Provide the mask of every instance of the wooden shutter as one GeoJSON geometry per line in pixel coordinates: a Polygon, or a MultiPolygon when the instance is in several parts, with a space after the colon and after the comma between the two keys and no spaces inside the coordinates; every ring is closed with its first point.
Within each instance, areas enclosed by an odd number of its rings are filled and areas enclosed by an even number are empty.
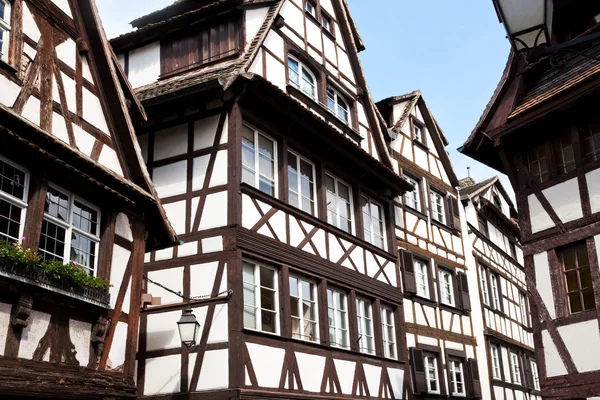
{"type": "Polygon", "coordinates": [[[467,277],[466,273],[461,272],[457,272],[457,278],[462,306],[462,310],[471,311],[471,307],[469,291],[467,277]]]}
{"type": "Polygon", "coordinates": [[[469,372],[471,379],[472,394],[474,398],[481,398],[482,396],[481,385],[478,367],[477,360],[470,358],[468,361],[469,372]]]}
{"type": "Polygon", "coordinates": [[[402,253],[404,268],[404,282],[405,290],[407,293],[416,294],[416,284],[414,272],[414,263],[412,254],[408,252],[403,251],[402,253]]]}
{"type": "Polygon", "coordinates": [[[451,196],[450,198],[450,202],[452,207],[451,209],[451,213],[453,218],[453,227],[458,230],[461,230],[460,216],[460,212],[458,199],[455,198],[451,196]]]}
{"type": "Polygon", "coordinates": [[[422,349],[414,348],[414,347],[409,349],[410,356],[411,370],[413,378],[414,388],[414,393],[421,393],[427,391],[427,385],[425,373],[424,357],[422,349]]]}

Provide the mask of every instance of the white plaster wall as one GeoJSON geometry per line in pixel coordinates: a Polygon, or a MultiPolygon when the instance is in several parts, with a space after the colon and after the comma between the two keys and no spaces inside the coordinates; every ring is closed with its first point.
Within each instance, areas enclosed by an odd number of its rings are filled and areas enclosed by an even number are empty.
{"type": "MultiPolygon", "coordinates": [[[[177,322],[181,317],[181,311],[176,311],[152,314],[147,314],[147,349],[148,351],[181,347],[181,339],[180,339],[177,327],[177,322]]],[[[203,324],[203,320],[199,318],[199,323],[203,324]]],[[[197,313],[195,312],[196,316],[198,317],[197,313]]]]}
{"type": "Polygon", "coordinates": [[[12,107],[20,91],[20,87],[16,84],[2,75],[0,75],[0,86],[3,90],[0,90],[0,103],[1,103],[8,107],[12,107]]]}
{"type": "Polygon", "coordinates": [[[127,264],[129,260],[130,255],[130,251],[124,248],[114,244],[113,253],[111,265],[111,270],[110,281],[113,286],[109,289],[110,297],[110,307],[114,309],[119,290],[121,285],[127,264]]]}
{"type": "Polygon", "coordinates": [[[86,322],[71,319],[69,322],[69,334],[76,351],[76,358],[79,362],[80,366],[87,367],[89,360],[90,341],[92,325],[86,322]]]}
{"type": "Polygon", "coordinates": [[[124,176],[117,153],[111,147],[104,145],[102,149],[101,153],[99,157],[98,162],[111,170],[117,174],[117,175],[124,176]]]}
{"type": "Polygon", "coordinates": [[[543,208],[541,204],[534,193],[528,197],[529,208],[531,223],[532,233],[538,232],[554,227],[555,225],[548,214],[543,208]]]}
{"type": "Polygon", "coordinates": [[[124,238],[130,241],[133,241],[133,237],[129,220],[126,214],[122,213],[118,213],[116,220],[115,229],[115,233],[124,238]]]}
{"type": "Polygon", "coordinates": [[[592,213],[600,212],[600,169],[596,169],[591,171],[586,174],[586,178],[590,200],[592,213]]]}
{"type": "Polygon", "coordinates": [[[205,205],[200,222],[200,230],[215,228],[227,225],[227,208],[228,200],[227,191],[220,192],[207,195],[205,205]]]}
{"type": "Polygon", "coordinates": [[[164,129],[156,132],[154,140],[154,160],[156,161],[186,153],[188,146],[188,124],[183,124],[177,126],[164,129]]]}
{"type": "Polygon", "coordinates": [[[299,352],[295,352],[297,362],[301,379],[303,384],[303,389],[312,392],[320,392],[320,388],[324,370],[325,362],[325,357],[309,354],[299,352]]]}
{"type": "Polygon", "coordinates": [[[374,394],[378,393],[381,379],[381,367],[368,364],[364,363],[363,367],[365,374],[366,379],[370,392],[374,394]]]}
{"type": "Polygon", "coordinates": [[[259,29],[263,23],[269,8],[267,7],[263,7],[261,8],[254,8],[248,9],[245,13],[245,35],[246,43],[248,46],[256,35],[259,29]]]}
{"type": "Polygon", "coordinates": [[[594,319],[589,321],[568,325],[558,327],[558,331],[563,339],[568,350],[579,373],[600,370],[600,357],[590,355],[590,349],[600,349],[600,337],[598,325],[598,321],[594,319]]]}
{"type": "Polygon", "coordinates": [[[544,348],[544,352],[546,368],[547,377],[551,377],[563,375],[567,375],[567,371],[552,340],[550,335],[547,330],[542,330],[542,340],[544,348]]]}
{"type": "Polygon", "coordinates": [[[581,205],[581,201],[577,179],[577,177],[546,189],[542,191],[559,218],[563,223],[575,220],[583,217],[583,213],[581,205]]]}
{"type": "Polygon", "coordinates": [[[267,75],[266,78],[272,83],[281,89],[281,90],[286,91],[286,74],[284,65],[279,61],[268,53],[265,53],[265,59],[267,75]]]}
{"type": "MultiPolygon", "coordinates": [[[[186,216],[185,201],[176,202],[162,205],[170,222],[173,228],[177,234],[182,234],[186,233],[185,230],[186,216]]],[[[191,208],[194,210],[194,207],[191,208]]]]}
{"type": "Polygon", "coordinates": [[[176,162],[152,169],[152,179],[158,195],[161,199],[186,193],[187,187],[187,160],[176,162]]]}
{"type": "Polygon", "coordinates": [[[229,382],[229,364],[228,349],[206,351],[200,372],[197,388],[192,388],[197,391],[203,391],[228,388],[229,382]]]}
{"type": "Polygon", "coordinates": [[[118,322],[115,330],[114,337],[112,345],[110,349],[109,356],[111,367],[113,369],[124,364],[125,358],[128,325],[122,322],[118,322]]]}
{"type": "MultiPolygon", "coordinates": [[[[286,23],[298,34],[304,37],[304,17],[302,11],[291,3],[290,0],[287,0],[281,8],[280,15],[284,18],[286,23]]],[[[302,8],[302,5],[299,6],[302,8]]]]}
{"type": "Polygon", "coordinates": [[[356,365],[355,362],[343,360],[334,359],[334,363],[338,376],[343,394],[351,395],[356,365]]]}
{"type": "Polygon", "coordinates": [[[547,252],[534,254],[534,264],[536,280],[536,286],[545,305],[552,319],[556,317],[551,283],[549,262],[547,252]]]}
{"type": "MultiPolygon", "coordinates": [[[[211,147],[214,145],[216,131],[217,131],[220,115],[215,115],[194,122],[194,150],[200,150],[211,147]]],[[[224,124],[224,131],[227,126],[227,121],[224,124]]]]}
{"type": "Polygon", "coordinates": [[[32,359],[34,353],[37,348],[40,341],[47,331],[51,316],[50,314],[44,313],[38,311],[32,310],[28,319],[27,318],[28,325],[23,329],[19,348],[18,357],[26,359],[32,359]]]}
{"type": "Polygon", "coordinates": [[[12,305],[4,303],[0,303],[0,356],[4,356],[6,342],[8,331],[10,328],[10,316],[12,305]]]}
{"type": "Polygon", "coordinates": [[[180,392],[180,379],[181,359],[181,355],[172,355],[169,356],[154,358],[146,360],[145,379],[145,385],[143,389],[143,395],[151,395],[171,393],[176,393],[180,392]]]}
{"type": "MultiPolygon", "coordinates": [[[[165,270],[149,271],[147,276],[154,281],[159,282],[163,285],[177,292],[183,293],[183,277],[184,267],[178,267],[165,270]]],[[[182,299],[178,296],[169,292],[150,282],[148,282],[148,293],[155,297],[161,297],[161,304],[166,304],[181,303],[182,299]]]]}
{"type": "Polygon", "coordinates": [[[251,343],[246,344],[253,365],[257,380],[259,386],[267,388],[278,388],[285,354],[285,350],[251,343]]]}
{"type": "Polygon", "coordinates": [[[138,48],[129,52],[129,66],[128,77],[131,85],[135,88],[155,82],[160,76],[160,42],[156,42],[151,44],[138,48]]]}

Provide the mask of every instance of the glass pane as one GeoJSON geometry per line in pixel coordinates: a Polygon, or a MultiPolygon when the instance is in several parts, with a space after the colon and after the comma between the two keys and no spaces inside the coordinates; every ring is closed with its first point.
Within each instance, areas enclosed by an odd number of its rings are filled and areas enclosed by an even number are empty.
{"type": "Polygon", "coordinates": [[[245,328],[254,329],[256,329],[256,316],[255,314],[256,310],[252,307],[244,307],[243,318],[243,323],[245,328]]]}
{"type": "Polygon", "coordinates": [[[292,318],[292,336],[296,338],[300,338],[301,336],[301,321],[297,318],[292,318]]]}
{"type": "Polygon", "coordinates": [[[593,289],[587,289],[582,292],[583,296],[584,306],[584,310],[590,310],[595,309],[595,299],[593,291],[593,289]]]}
{"type": "Polygon", "coordinates": [[[259,135],[259,153],[269,159],[274,159],[274,143],[269,139],[268,139],[261,135],[259,135]]]}
{"type": "Polygon", "coordinates": [[[77,201],[74,201],[73,218],[73,226],[91,234],[97,235],[98,219],[98,212],[87,206],[77,201]]]}
{"type": "Polygon", "coordinates": [[[87,267],[92,272],[95,265],[96,247],[96,243],[78,234],[74,233],[72,235],[70,260],[80,265],[87,267]]]}
{"type": "Polygon", "coordinates": [[[569,270],[574,269],[577,267],[577,258],[576,253],[574,249],[565,249],[562,254],[563,254],[563,262],[565,270],[569,270]]]}
{"type": "Polygon", "coordinates": [[[305,281],[301,281],[302,293],[302,298],[308,300],[313,300],[313,284],[310,283],[305,281]]]}
{"type": "Polygon", "coordinates": [[[577,292],[569,294],[569,300],[571,313],[575,313],[583,311],[582,310],[582,306],[579,292],[577,292]]]}
{"type": "Polygon", "coordinates": [[[63,228],[44,220],[42,224],[42,229],[40,239],[40,245],[39,250],[45,260],[63,260],[65,250],[66,230],[63,228]]]}
{"type": "MultiPolygon", "coordinates": [[[[333,307],[338,303],[334,303],[334,294],[333,290],[329,289],[327,291],[327,295],[328,307],[334,308],[333,307]]],[[[337,292],[336,293],[337,295],[337,292]]]]}
{"type": "Polygon", "coordinates": [[[246,282],[253,284],[255,283],[254,274],[255,269],[253,264],[248,264],[250,263],[243,262],[243,281],[246,282]]]}
{"type": "Polygon", "coordinates": [[[272,180],[274,179],[274,164],[273,160],[267,158],[261,154],[259,157],[259,170],[261,175],[272,180]]]}
{"type": "MultiPolygon", "coordinates": [[[[22,171],[0,160],[0,190],[21,200],[26,200],[24,196],[25,172],[22,171]]],[[[2,31],[0,28],[0,34],[2,31]]]]}
{"type": "Polygon", "coordinates": [[[587,288],[591,288],[592,286],[592,278],[591,274],[590,267],[584,267],[579,270],[580,279],[581,287],[582,289],[587,288]]]}
{"type": "Polygon", "coordinates": [[[298,279],[294,277],[290,276],[289,280],[290,288],[290,295],[295,297],[299,297],[298,284],[298,279]]]}
{"type": "Polygon", "coordinates": [[[275,300],[276,292],[273,291],[268,289],[261,288],[260,292],[261,294],[261,308],[265,310],[275,311],[275,300]]]}
{"type": "Polygon", "coordinates": [[[291,316],[299,318],[300,316],[300,303],[299,299],[295,297],[291,297],[290,299],[291,305],[291,316]]]}
{"type": "Polygon", "coordinates": [[[263,310],[261,311],[262,325],[262,330],[266,332],[276,333],[276,314],[268,311],[263,310]]]}
{"type": "Polygon", "coordinates": [[[579,290],[578,281],[577,271],[570,271],[566,273],[567,288],[569,292],[575,291],[579,290]]]}
{"type": "Polygon", "coordinates": [[[259,181],[259,185],[258,189],[263,192],[269,195],[274,196],[274,182],[266,179],[260,176],[259,181]]]}
{"type": "Polygon", "coordinates": [[[0,238],[3,236],[14,241],[19,241],[20,224],[22,212],[21,208],[16,206],[1,199],[0,200],[0,238]]]}
{"type": "Polygon", "coordinates": [[[274,289],[275,287],[275,280],[274,282],[275,273],[273,270],[269,269],[268,268],[260,267],[260,282],[261,286],[268,288],[274,289]]]}
{"type": "Polygon", "coordinates": [[[294,193],[295,192],[290,191],[288,195],[289,199],[289,204],[295,207],[300,207],[299,198],[298,194],[294,193]]]}
{"type": "Polygon", "coordinates": [[[338,182],[339,196],[342,199],[349,203],[350,201],[350,190],[347,186],[343,184],[338,182]]]}
{"type": "Polygon", "coordinates": [[[49,188],[47,193],[45,207],[45,212],[63,221],[68,222],[69,206],[69,197],[65,194],[53,188],[49,188]]]}
{"type": "Polygon", "coordinates": [[[255,165],[255,154],[254,152],[255,150],[253,145],[248,145],[244,143],[243,142],[242,149],[242,164],[252,170],[255,170],[256,166],[255,165]]]}
{"type": "Polygon", "coordinates": [[[243,167],[242,172],[242,182],[252,186],[254,187],[256,183],[255,182],[255,173],[245,167],[243,167]]]}
{"type": "Polygon", "coordinates": [[[254,148],[254,130],[244,125],[242,127],[242,143],[254,148]]]}
{"type": "Polygon", "coordinates": [[[585,244],[581,244],[576,247],[577,258],[578,264],[579,267],[589,265],[589,259],[587,249],[587,245],[585,244]]]}
{"type": "Polygon", "coordinates": [[[254,285],[251,285],[247,283],[243,283],[243,288],[244,304],[252,307],[256,306],[256,302],[255,291],[256,289],[254,285]]]}

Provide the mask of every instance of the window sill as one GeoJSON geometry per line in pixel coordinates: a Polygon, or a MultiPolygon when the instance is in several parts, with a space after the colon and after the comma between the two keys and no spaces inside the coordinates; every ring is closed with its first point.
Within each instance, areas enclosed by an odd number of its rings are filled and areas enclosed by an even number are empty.
{"type": "MultiPolygon", "coordinates": [[[[308,19],[315,23],[316,23],[320,28],[321,24],[316,16],[312,14],[305,10],[304,9],[304,13],[308,19]]],[[[316,6],[314,7],[316,8],[316,6]]],[[[314,10],[316,11],[316,9],[314,10]]]]}
{"type": "Polygon", "coordinates": [[[440,309],[454,314],[465,315],[469,315],[469,312],[465,310],[459,308],[455,306],[442,303],[440,303],[439,306],[440,309]]]}
{"type": "Polygon", "coordinates": [[[336,39],[335,35],[324,27],[321,27],[323,34],[324,34],[329,38],[335,42],[336,39]]]}
{"type": "Polygon", "coordinates": [[[421,219],[426,220],[428,219],[428,216],[422,212],[410,206],[406,205],[404,207],[405,211],[409,212],[414,215],[421,219]]]}
{"type": "Polygon", "coordinates": [[[406,298],[415,302],[435,308],[439,307],[438,306],[438,303],[436,301],[432,300],[429,298],[420,296],[420,295],[407,293],[407,294],[406,298]],[[410,296],[412,297],[407,297],[410,296]]]}
{"type": "Polygon", "coordinates": [[[460,232],[456,229],[451,227],[432,218],[431,221],[432,225],[435,226],[436,226],[452,234],[460,237],[460,232]]]}
{"type": "Polygon", "coordinates": [[[15,75],[18,71],[18,70],[7,62],[3,60],[0,60],[0,70],[2,70],[10,74],[15,75]]]}
{"type": "Polygon", "coordinates": [[[420,148],[426,152],[429,152],[429,147],[421,141],[413,138],[413,142],[416,146],[420,148]]]}

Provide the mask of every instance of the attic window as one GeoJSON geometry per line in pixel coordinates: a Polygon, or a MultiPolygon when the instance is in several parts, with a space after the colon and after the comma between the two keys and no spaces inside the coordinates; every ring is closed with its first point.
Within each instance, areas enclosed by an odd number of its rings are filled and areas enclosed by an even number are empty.
{"type": "Polygon", "coordinates": [[[327,16],[323,14],[322,14],[321,18],[321,22],[322,26],[327,32],[332,33],[332,19],[327,16]]]}
{"type": "Polygon", "coordinates": [[[348,124],[349,122],[349,108],[346,102],[337,90],[328,85],[327,88],[327,106],[329,110],[345,123],[348,124]]]}
{"type": "Polygon", "coordinates": [[[311,2],[312,1],[306,0],[305,5],[305,10],[307,13],[315,18],[317,18],[316,11],[316,6],[311,2]]]}
{"type": "Polygon", "coordinates": [[[423,131],[423,127],[418,123],[415,121],[413,121],[413,140],[414,140],[423,144],[425,144],[424,139],[423,131]]]}
{"type": "Polygon", "coordinates": [[[9,49],[10,45],[9,41],[10,37],[10,25],[11,7],[10,3],[6,0],[0,0],[0,60],[8,63],[9,49]]]}

